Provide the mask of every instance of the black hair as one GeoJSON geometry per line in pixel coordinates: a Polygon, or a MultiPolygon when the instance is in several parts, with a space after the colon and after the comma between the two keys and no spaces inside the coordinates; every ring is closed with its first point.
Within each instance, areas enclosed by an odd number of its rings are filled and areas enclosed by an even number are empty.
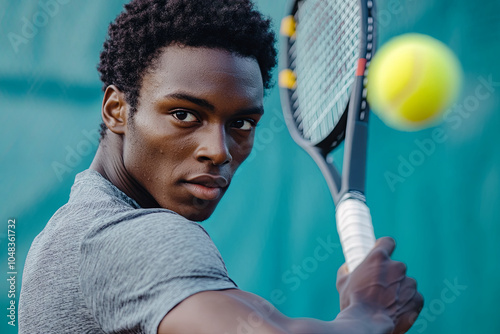
{"type": "MultiPolygon", "coordinates": [[[[124,6],[125,10],[109,25],[108,36],[103,46],[98,67],[104,91],[108,86],[113,84],[124,93],[127,102],[131,108],[130,112],[132,116],[136,111],[143,75],[160,54],[162,48],[174,44],[195,47],[203,47],[223,49],[245,57],[251,57],[257,60],[262,75],[264,88],[271,88],[271,73],[276,64],[275,36],[271,26],[271,20],[256,10],[251,0],[134,0],[124,6]]],[[[105,136],[106,125],[101,122],[101,139],[105,136]]]]}

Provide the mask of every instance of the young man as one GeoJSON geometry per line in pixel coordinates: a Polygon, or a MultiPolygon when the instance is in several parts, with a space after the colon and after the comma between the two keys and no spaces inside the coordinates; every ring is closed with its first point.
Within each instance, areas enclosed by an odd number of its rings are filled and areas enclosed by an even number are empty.
{"type": "Polygon", "coordinates": [[[345,265],[340,268],[337,281],[342,311],[334,321],[326,322],[313,319],[290,319],[260,297],[240,290],[229,277],[221,257],[208,235],[198,223],[210,216],[227,189],[236,170],[251,151],[256,125],[262,116],[264,89],[270,86],[270,73],[275,64],[274,36],[270,29],[270,22],[254,9],[250,0],[136,0],[127,5],[124,12],[111,24],[99,67],[105,90],[102,108],[102,139],[91,168],[77,175],[68,203],[57,211],[32,245],[26,262],[21,295],[19,321],[20,333],[146,333],[150,334],[245,333],[404,333],[416,319],[423,302],[413,279],[406,277],[404,264],[389,259],[395,245],[391,238],[381,238],[366,260],[353,273],[347,273],[345,265]],[[251,325],[241,326],[242,319],[251,325]]]}

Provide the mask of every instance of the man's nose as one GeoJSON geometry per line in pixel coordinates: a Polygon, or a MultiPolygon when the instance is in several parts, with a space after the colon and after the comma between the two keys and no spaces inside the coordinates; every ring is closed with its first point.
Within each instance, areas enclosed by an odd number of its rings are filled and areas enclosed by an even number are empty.
{"type": "Polygon", "coordinates": [[[208,161],[217,166],[226,164],[232,161],[232,157],[229,151],[228,142],[230,139],[227,135],[225,127],[221,125],[213,125],[215,126],[206,127],[206,130],[200,133],[199,144],[195,153],[197,161],[208,161]]]}

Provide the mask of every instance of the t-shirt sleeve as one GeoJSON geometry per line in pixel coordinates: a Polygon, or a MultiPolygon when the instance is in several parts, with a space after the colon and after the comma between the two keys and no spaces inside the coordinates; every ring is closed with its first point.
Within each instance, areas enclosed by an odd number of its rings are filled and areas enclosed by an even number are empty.
{"type": "Polygon", "coordinates": [[[187,297],[202,291],[236,288],[235,283],[228,277],[226,268],[220,254],[205,230],[198,224],[173,213],[165,212],[156,212],[126,217],[93,229],[85,237],[81,245],[80,283],[83,297],[98,323],[106,333],[139,333],[156,334],[160,322],[171,309],[187,297]]]}

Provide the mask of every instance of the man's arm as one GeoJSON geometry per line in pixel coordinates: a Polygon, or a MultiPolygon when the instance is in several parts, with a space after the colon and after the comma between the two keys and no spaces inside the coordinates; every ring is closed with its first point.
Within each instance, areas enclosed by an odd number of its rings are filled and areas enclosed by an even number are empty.
{"type": "Polygon", "coordinates": [[[186,299],[176,307],[164,318],[159,327],[158,334],[183,334],[187,333],[198,334],[212,333],[217,334],[244,334],[248,333],[263,334],[318,333],[368,333],[373,334],[391,333],[393,326],[392,320],[388,317],[379,317],[377,326],[380,330],[374,331],[374,321],[366,310],[353,307],[342,311],[336,319],[330,322],[313,319],[293,319],[285,316],[264,299],[250,293],[235,289],[201,292],[186,299]]]}
{"type": "Polygon", "coordinates": [[[422,296],[417,292],[415,281],[405,276],[406,268],[402,263],[390,260],[390,256],[394,248],[394,241],[389,238],[381,238],[365,261],[352,273],[348,275],[344,265],[339,270],[337,285],[341,298],[341,312],[334,321],[322,321],[314,319],[294,319],[286,317],[265,300],[253,294],[235,289],[202,292],[195,294],[181,302],[164,317],[158,329],[158,334],[208,333],[221,334],[230,333],[241,334],[245,333],[266,334],[303,333],[337,333],[368,334],[403,333],[411,327],[423,305],[422,296]]]}

